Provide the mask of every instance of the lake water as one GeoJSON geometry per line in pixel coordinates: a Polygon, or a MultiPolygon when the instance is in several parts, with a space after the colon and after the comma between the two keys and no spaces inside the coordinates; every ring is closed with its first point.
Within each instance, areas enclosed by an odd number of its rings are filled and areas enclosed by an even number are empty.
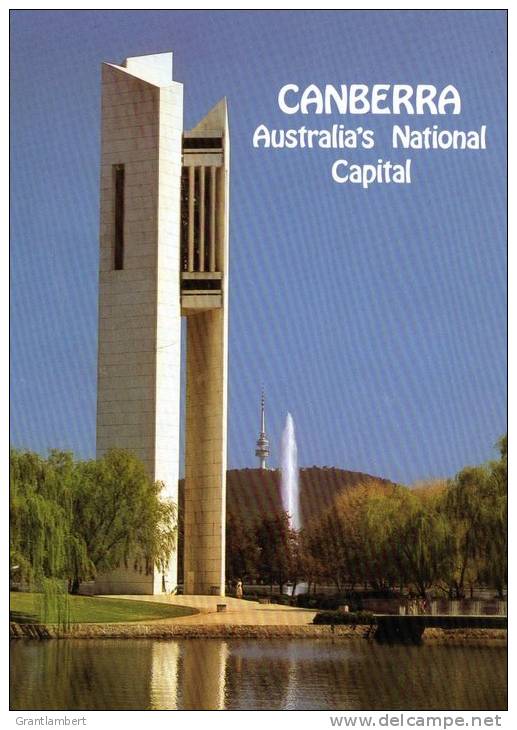
{"type": "Polygon", "coordinates": [[[505,648],[489,646],[479,648],[464,646],[382,646],[363,640],[236,640],[203,639],[177,640],[106,640],[54,640],[43,642],[18,640],[11,642],[11,709],[43,710],[76,709],[87,710],[202,709],[369,710],[382,709],[503,710],[507,708],[507,653],[505,648]]]}

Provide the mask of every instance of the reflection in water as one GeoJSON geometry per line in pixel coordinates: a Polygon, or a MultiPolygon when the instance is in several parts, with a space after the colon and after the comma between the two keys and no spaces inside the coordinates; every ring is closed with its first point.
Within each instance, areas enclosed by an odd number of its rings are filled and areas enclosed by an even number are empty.
{"type": "Polygon", "coordinates": [[[11,709],[18,709],[327,709],[342,710],[439,709],[504,710],[507,705],[506,649],[495,647],[482,648],[453,646],[390,647],[359,640],[341,641],[321,640],[230,640],[204,639],[169,641],[149,640],[108,640],[15,641],[11,643],[11,709]]]}
{"type": "Polygon", "coordinates": [[[228,647],[226,641],[206,639],[208,640],[192,640],[188,642],[182,641],[181,671],[180,669],[182,698],[181,709],[192,710],[220,710],[225,709],[225,683],[226,667],[228,659],[228,647]]]}
{"type": "Polygon", "coordinates": [[[152,642],[130,642],[111,640],[102,641],[76,640],[52,640],[44,642],[31,641],[11,642],[11,702],[14,709],[66,709],[141,709],[149,706],[149,680],[152,670],[152,642]]]}
{"type": "Polygon", "coordinates": [[[178,642],[172,641],[150,641],[152,655],[150,685],[149,686],[150,694],[149,709],[164,710],[173,710],[178,709],[178,667],[180,648],[178,642]]]}

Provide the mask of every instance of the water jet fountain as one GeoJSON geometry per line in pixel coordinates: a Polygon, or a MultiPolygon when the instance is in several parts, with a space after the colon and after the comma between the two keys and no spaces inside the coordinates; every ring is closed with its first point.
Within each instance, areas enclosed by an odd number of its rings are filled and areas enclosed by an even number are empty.
{"type": "Polygon", "coordinates": [[[283,508],[290,516],[290,526],[296,530],[300,529],[299,480],[297,457],[297,448],[295,435],[294,422],[291,414],[288,412],[284,429],[282,434],[281,447],[281,492],[283,508]]]}

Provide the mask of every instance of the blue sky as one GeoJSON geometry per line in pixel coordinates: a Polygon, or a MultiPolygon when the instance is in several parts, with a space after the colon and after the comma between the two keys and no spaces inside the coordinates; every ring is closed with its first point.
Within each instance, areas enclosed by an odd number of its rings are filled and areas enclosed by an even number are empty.
{"type": "Polygon", "coordinates": [[[194,125],[222,95],[228,97],[232,153],[229,426],[228,467],[253,466],[261,383],[265,385],[268,403],[267,426],[272,445],[272,465],[278,464],[280,436],[287,410],[295,416],[300,464],[334,465],[406,482],[454,473],[464,465],[492,458],[494,441],[506,430],[506,14],[501,11],[196,12],[184,11],[16,11],[11,14],[11,388],[11,440],[14,445],[44,452],[49,446],[70,449],[82,456],[94,455],[95,417],[100,118],[100,62],[121,62],[125,57],[173,50],[175,79],[185,84],[185,129],[194,125]],[[283,115],[277,107],[277,91],[284,84],[369,83],[454,84],[462,94],[462,114],[454,117],[359,117],[283,115]],[[374,151],[254,150],[252,133],[261,122],[273,128],[330,127],[333,123],[374,128],[378,145],[374,151]],[[399,121],[420,128],[436,122],[445,128],[474,129],[487,124],[487,151],[407,151],[390,149],[391,126],[399,121]],[[395,161],[413,158],[413,185],[360,187],[333,183],[329,167],[338,156],[362,163],[382,158],[395,161]]]}

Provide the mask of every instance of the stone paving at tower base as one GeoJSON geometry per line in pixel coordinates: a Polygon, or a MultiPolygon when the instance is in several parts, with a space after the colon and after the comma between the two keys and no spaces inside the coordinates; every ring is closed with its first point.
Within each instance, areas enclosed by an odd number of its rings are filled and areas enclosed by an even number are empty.
{"type": "MultiPolygon", "coordinates": [[[[193,615],[162,620],[161,623],[179,623],[183,625],[218,625],[227,626],[231,625],[262,626],[302,626],[311,624],[316,612],[304,609],[274,604],[265,604],[232,597],[225,597],[201,595],[166,595],[145,596],[144,600],[149,601],[167,603],[195,608],[199,613],[193,615]],[[225,604],[227,609],[223,612],[217,611],[218,604],[225,604]]],[[[142,600],[143,596],[133,595],[121,595],[116,598],[132,600],[142,600]]]]}

